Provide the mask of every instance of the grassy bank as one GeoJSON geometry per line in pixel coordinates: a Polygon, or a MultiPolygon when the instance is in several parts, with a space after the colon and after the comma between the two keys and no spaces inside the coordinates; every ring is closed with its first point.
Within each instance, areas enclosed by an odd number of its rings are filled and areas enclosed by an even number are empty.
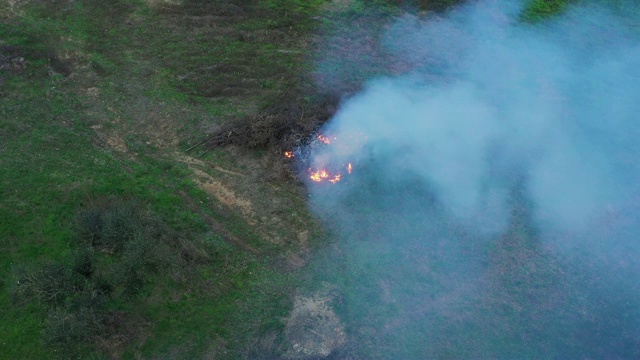
{"type": "MultiPolygon", "coordinates": [[[[190,1],[180,5],[160,2],[120,1],[115,3],[54,1],[45,3],[4,4],[0,33],[3,69],[0,73],[0,192],[1,275],[0,307],[2,314],[0,353],[2,358],[45,358],[57,353],[62,358],[76,354],[102,354],[110,356],[163,356],[190,358],[208,354],[215,357],[234,358],[277,351],[282,339],[276,336],[269,343],[256,341],[277,332],[289,307],[289,294],[295,281],[274,259],[273,244],[248,224],[247,220],[199,186],[188,161],[177,159],[175,153],[203,135],[204,128],[258,108],[262,99],[283,86],[281,76],[293,76],[299,67],[298,52],[278,52],[283,29],[293,29],[293,40],[306,31],[314,3],[302,2],[291,7],[285,2],[265,1],[252,4],[190,1]],[[82,345],[50,339],[50,324],[62,308],[69,312],[79,295],[77,289],[63,296],[61,306],[14,294],[17,281],[57,267],[71,270],[74,254],[86,247],[78,242],[77,215],[108,200],[136,201],[145,212],[161,219],[172,236],[166,257],[175,264],[145,273],[137,295],[124,297],[117,294],[124,280],[112,279],[113,293],[105,301],[104,312],[122,315],[120,324],[108,334],[83,338],[82,345]],[[257,253],[251,253],[228,239],[245,241],[257,253]],[[218,226],[212,230],[210,220],[218,226]]],[[[108,279],[128,256],[89,246],[98,258],[95,268],[108,279]]],[[[208,156],[219,166],[234,168],[238,162],[220,151],[208,156]]]]}

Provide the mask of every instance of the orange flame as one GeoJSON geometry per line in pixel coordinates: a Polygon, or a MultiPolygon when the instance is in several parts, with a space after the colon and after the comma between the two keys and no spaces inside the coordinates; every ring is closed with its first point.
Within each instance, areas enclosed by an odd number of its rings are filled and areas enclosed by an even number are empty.
{"type": "MultiPolygon", "coordinates": [[[[334,184],[341,181],[346,175],[352,174],[353,170],[353,166],[350,162],[346,164],[343,162],[341,167],[330,166],[326,168],[309,168],[309,179],[317,183],[328,182],[334,184]]],[[[354,146],[363,147],[367,138],[363,133],[352,136],[345,136],[350,140],[346,142],[340,141],[334,136],[326,136],[317,132],[315,136],[319,142],[329,145],[337,147],[341,149],[349,149],[354,146]]],[[[346,138],[341,138],[342,140],[346,138]]]]}
{"type": "Polygon", "coordinates": [[[285,157],[288,158],[292,158],[294,157],[294,153],[291,151],[285,151],[284,154],[285,157]]]}
{"type": "Polygon", "coordinates": [[[338,173],[339,174],[332,174],[328,171],[326,169],[322,169],[314,172],[311,168],[310,170],[309,168],[310,174],[309,178],[313,181],[316,182],[320,182],[327,181],[334,184],[340,181],[342,177],[342,174],[338,173]]]}
{"type": "Polygon", "coordinates": [[[317,134],[317,136],[318,140],[328,145],[331,144],[331,139],[321,134],[317,134]]]}
{"type": "Polygon", "coordinates": [[[330,176],[328,172],[324,169],[314,172],[309,169],[311,172],[310,179],[315,182],[320,182],[326,179],[330,176]]]}

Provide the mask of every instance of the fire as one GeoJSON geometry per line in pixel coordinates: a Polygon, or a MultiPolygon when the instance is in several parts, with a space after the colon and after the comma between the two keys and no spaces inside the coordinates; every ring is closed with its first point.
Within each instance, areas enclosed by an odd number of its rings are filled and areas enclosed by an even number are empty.
{"type": "MultiPolygon", "coordinates": [[[[353,168],[352,163],[344,164],[343,162],[342,166],[331,166],[319,168],[308,168],[308,175],[310,180],[317,183],[327,182],[335,184],[341,181],[345,174],[352,174],[353,168]]],[[[338,142],[331,144],[335,140],[339,140],[334,136],[326,136],[316,132],[315,137],[319,143],[326,145],[337,146],[341,148],[348,148],[353,145],[362,147],[362,139],[367,137],[362,135],[345,144],[338,142]]],[[[284,157],[290,159],[296,157],[297,150],[284,151],[284,157]]]]}
{"type": "Polygon", "coordinates": [[[315,182],[320,182],[328,178],[329,178],[329,173],[325,170],[324,169],[314,172],[313,172],[311,168],[309,170],[311,174],[310,177],[311,180],[315,182]]]}
{"type": "MultiPolygon", "coordinates": [[[[326,169],[322,169],[315,171],[311,168],[309,168],[309,178],[313,181],[318,183],[327,181],[334,184],[342,180],[343,174],[339,171],[330,171],[326,169]]],[[[345,167],[348,174],[352,173],[350,165],[349,167],[345,167]]]]}
{"type": "Polygon", "coordinates": [[[336,174],[332,174],[328,171],[326,169],[322,169],[317,171],[313,171],[310,167],[309,172],[310,170],[310,174],[309,178],[313,181],[316,182],[320,182],[327,181],[334,184],[340,181],[342,177],[342,174],[338,173],[336,174]]]}
{"type": "Polygon", "coordinates": [[[331,144],[331,140],[330,138],[325,136],[321,134],[317,134],[317,139],[322,142],[328,145],[331,144]]]}

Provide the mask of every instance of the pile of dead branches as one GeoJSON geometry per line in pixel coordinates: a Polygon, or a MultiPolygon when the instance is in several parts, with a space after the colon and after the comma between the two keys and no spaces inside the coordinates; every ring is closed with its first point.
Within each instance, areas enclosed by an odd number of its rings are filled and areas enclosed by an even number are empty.
{"type": "Polygon", "coordinates": [[[196,150],[203,154],[215,147],[233,145],[248,149],[258,149],[265,150],[280,157],[286,152],[302,146],[309,140],[312,134],[334,115],[339,101],[336,96],[319,94],[305,96],[304,92],[291,90],[282,94],[256,114],[229,122],[215,130],[199,143],[191,147],[188,151],[196,150]]]}

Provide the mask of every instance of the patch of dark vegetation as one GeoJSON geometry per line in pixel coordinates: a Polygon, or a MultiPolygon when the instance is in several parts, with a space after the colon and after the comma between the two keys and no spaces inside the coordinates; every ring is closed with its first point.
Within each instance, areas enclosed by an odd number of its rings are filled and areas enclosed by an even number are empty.
{"type": "Polygon", "coordinates": [[[19,47],[15,46],[8,45],[0,46],[0,71],[20,71],[25,69],[27,64],[24,57],[24,53],[19,47]]]}
{"type": "Polygon", "coordinates": [[[418,5],[421,9],[426,10],[439,11],[437,12],[445,11],[449,9],[454,6],[458,5],[464,2],[464,0],[418,0],[418,5]]]}
{"type": "Polygon", "coordinates": [[[26,69],[33,62],[44,61],[51,70],[66,77],[70,75],[73,71],[74,65],[72,61],[62,59],[52,47],[48,47],[41,45],[47,43],[41,39],[32,39],[33,43],[29,46],[5,45],[0,46],[0,71],[8,71],[14,73],[19,73],[26,69]]]}
{"type": "Polygon", "coordinates": [[[555,15],[559,14],[571,3],[576,0],[532,0],[528,5],[522,13],[521,18],[523,21],[532,22],[537,22],[551,17],[555,15]]]}
{"type": "Polygon", "coordinates": [[[229,17],[244,16],[255,5],[256,1],[222,1],[192,0],[187,0],[182,3],[181,7],[164,7],[161,11],[168,13],[181,13],[196,16],[200,16],[204,15],[229,17]]]}
{"type": "Polygon", "coordinates": [[[369,5],[375,5],[379,6],[382,5],[398,7],[411,8],[415,8],[419,9],[423,11],[429,11],[440,12],[445,11],[449,9],[453,6],[458,5],[464,2],[464,0],[364,0],[363,2],[369,5]]]}
{"type": "Polygon", "coordinates": [[[62,75],[66,77],[70,76],[73,72],[75,66],[72,60],[65,60],[61,59],[57,53],[54,50],[48,49],[40,54],[47,60],[49,66],[54,72],[62,75]]]}
{"type": "Polygon", "coordinates": [[[42,333],[42,341],[66,356],[75,356],[93,348],[111,352],[129,343],[138,336],[144,321],[121,309],[116,305],[135,302],[155,276],[187,272],[186,267],[199,263],[207,263],[208,255],[191,242],[178,239],[177,234],[159,218],[145,210],[143,206],[135,202],[114,198],[110,198],[93,204],[80,211],[76,219],[76,239],[78,246],[68,260],[17,268],[14,272],[11,287],[12,297],[16,305],[38,304],[47,309],[47,316],[42,333]]]}
{"type": "MultiPolygon", "coordinates": [[[[24,45],[4,45],[0,46],[0,71],[6,71],[15,74],[21,73],[28,68],[30,64],[40,62],[46,64],[47,68],[55,73],[60,74],[66,77],[72,73],[75,66],[71,60],[66,60],[61,58],[56,50],[50,44],[50,40],[45,38],[45,34],[31,36],[24,45]]],[[[13,35],[11,30],[8,34],[13,35]]]]}
{"type": "Polygon", "coordinates": [[[134,202],[126,202],[110,199],[104,203],[84,209],[80,212],[77,218],[77,224],[79,240],[95,250],[111,254],[120,254],[127,250],[126,247],[138,241],[168,243],[167,238],[171,236],[171,230],[159,219],[142,212],[139,205],[134,202]]]}
{"type": "Polygon", "coordinates": [[[285,92],[262,108],[257,114],[237,119],[229,122],[213,130],[211,134],[199,144],[191,148],[204,152],[219,146],[234,145],[249,149],[267,150],[283,162],[291,161],[282,155],[286,152],[300,147],[310,141],[310,136],[330,118],[335,114],[340,98],[334,94],[326,93],[322,94],[314,93],[310,87],[301,86],[285,92]]]}

